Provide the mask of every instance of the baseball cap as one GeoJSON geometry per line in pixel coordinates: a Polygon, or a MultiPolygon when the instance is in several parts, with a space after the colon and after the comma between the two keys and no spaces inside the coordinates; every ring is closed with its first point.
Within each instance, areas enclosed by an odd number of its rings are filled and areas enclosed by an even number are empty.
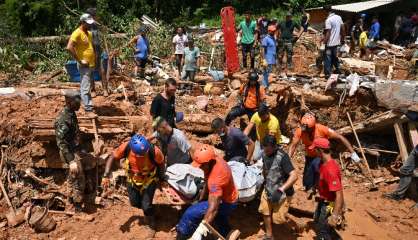
{"type": "Polygon", "coordinates": [[[95,21],[91,15],[87,13],[83,13],[85,14],[82,14],[80,18],[80,22],[84,22],[88,24],[93,24],[95,21]]]}
{"type": "Polygon", "coordinates": [[[313,143],[309,146],[309,150],[314,150],[315,148],[328,149],[330,148],[330,143],[328,139],[324,138],[318,138],[314,139],[313,143]]]}

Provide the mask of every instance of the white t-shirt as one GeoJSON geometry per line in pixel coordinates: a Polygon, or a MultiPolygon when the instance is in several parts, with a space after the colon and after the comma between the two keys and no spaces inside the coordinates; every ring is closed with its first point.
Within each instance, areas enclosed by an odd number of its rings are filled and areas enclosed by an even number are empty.
{"type": "Polygon", "coordinates": [[[330,37],[327,44],[328,47],[332,47],[337,46],[341,44],[341,37],[340,33],[341,31],[341,27],[343,24],[342,18],[340,16],[333,13],[331,13],[328,17],[325,22],[325,28],[326,30],[330,30],[330,37]]]}
{"type": "Polygon", "coordinates": [[[175,54],[184,54],[184,50],[186,43],[187,45],[188,40],[187,35],[183,34],[184,35],[180,36],[178,34],[173,37],[173,44],[176,44],[175,49],[175,54]]]}

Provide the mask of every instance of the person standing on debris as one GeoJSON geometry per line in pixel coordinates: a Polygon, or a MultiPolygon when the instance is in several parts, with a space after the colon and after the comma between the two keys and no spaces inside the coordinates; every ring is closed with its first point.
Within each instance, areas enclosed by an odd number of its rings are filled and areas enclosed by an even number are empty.
{"type": "Polygon", "coordinates": [[[404,163],[400,169],[400,175],[401,173],[399,184],[397,188],[394,192],[390,193],[384,194],[384,197],[397,201],[399,201],[405,198],[407,192],[414,178],[414,175],[416,175],[415,171],[418,166],[418,145],[416,145],[414,149],[413,149],[404,163]]]}
{"type": "Polygon", "coordinates": [[[293,33],[295,29],[295,28],[299,30],[297,34],[299,37],[301,28],[300,27],[296,22],[292,20],[292,14],[293,13],[289,12],[286,15],[286,19],[285,21],[280,23],[279,26],[279,30],[278,52],[279,60],[278,62],[279,66],[279,70],[282,66],[282,62],[284,57],[284,55],[286,51],[287,59],[287,69],[289,70],[293,68],[293,59],[292,61],[293,53],[293,47],[295,39],[293,33]]]}
{"type": "Polygon", "coordinates": [[[163,153],[166,158],[166,167],[179,163],[183,164],[187,164],[191,163],[191,157],[190,152],[192,152],[192,147],[184,133],[180,130],[176,128],[171,127],[166,120],[161,117],[157,117],[153,122],[153,128],[156,129],[151,138],[147,140],[151,141],[155,138],[157,138],[160,144],[163,153]]]}
{"type": "Polygon", "coordinates": [[[258,30],[259,36],[259,40],[261,43],[265,36],[267,36],[268,32],[268,27],[270,23],[270,22],[267,18],[267,17],[263,15],[257,21],[258,30]]]}
{"type": "Polygon", "coordinates": [[[73,204],[76,213],[82,212],[83,202],[85,203],[94,204],[94,202],[96,191],[96,160],[92,155],[82,151],[80,143],[80,131],[76,114],[80,107],[81,98],[78,92],[72,90],[68,90],[65,94],[65,106],[62,112],[58,116],[54,123],[57,146],[58,146],[60,157],[69,167],[68,181],[70,188],[70,200],[73,204]]]}
{"type": "Polygon", "coordinates": [[[257,25],[255,20],[252,20],[251,13],[249,12],[244,13],[245,19],[239,24],[238,29],[241,35],[242,59],[243,57],[243,68],[247,68],[247,60],[248,52],[250,55],[250,64],[252,70],[254,69],[255,63],[255,50],[257,35],[257,25]]]}
{"type": "Polygon", "coordinates": [[[192,165],[203,170],[205,178],[205,186],[200,196],[200,202],[189,207],[184,213],[176,227],[177,233],[177,239],[181,240],[186,239],[199,240],[208,235],[209,231],[205,224],[209,224],[216,228],[222,236],[226,237],[230,229],[228,219],[231,213],[237,206],[238,192],[234,183],[231,170],[227,163],[221,158],[216,155],[213,147],[208,145],[202,145],[195,152],[192,165]],[[204,202],[202,200],[207,198],[204,202]]]}
{"type": "Polygon", "coordinates": [[[301,25],[303,27],[303,31],[306,32],[308,31],[309,24],[310,18],[310,14],[307,12],[306,12],[305,8],[302,8],[302,12],[301,25]]]}
{"type": "Polygon", "coordinates": [[[221,139],[223,147],[225,154],[224,159],[225,161],[236,160],[240,161],[243,160],[249,163],[252,163],[252,159],[255,147],[255,145],[253,141],[239,129],[234,127],[230,127],[226,125],[224,121],[220,118],[215,118],[211,124],[212,129],[221,139]]]}
{"type": "Polygon", "coordinates": [[[271,25],[269,26],[268,27],[268,35],[264,37],[261,44],[264,50],[265,51],[261,51],[261,54],[264,59],[263,60],[264,73],[263,74],[263,79],[262,83],[266,91],[267,92],[268,92],[269,82],[269,76],[273,69],[273,67],[276,63],[276,41],[275,39],[276,27],[272,25],[271,25]]]}
{"type": "Polygon", "coordinates": [[[319,175],[320,175],[318,184],[319,194],[319,201],[314,214],[314,221],[317,226],[317,239],[325,240],[332,239],[341,239],[335,229],[343,224],[344,220],[343,211],[344,203],[343,188],[341,178],[341,172],[338,163],[332,158],[328,139],[324,138],[315,138],[309,148],[309,149],[316,152],[318,156],[321,156],[321,165],[319,169],[319,175]]]}
{"type": "Polygon", "coordinates": [[[177,29],[177,33],[173,38],[172,44],[173,42],[174,57],[176,62],[176,66],[178,71],[178,75],[180,79],[183,66],[183,60],[184,50],[186,45],[188,41],[188,37],[187,36],[184,32],[184,30],[182,27],[178,27],[177,29]]]}
{"type": "Polygon", "coordinates": [[[261,196],[260,203],[258,211],[263,215],[265,230],[265,235],[263,239],[268,240],[274,240],[272,228],[273,223],[276,224],[285,224],[288,220],[287,215],[292,197],[294,194],[294,190],[293,186],[298,177],[295,169],[292,164],[291,160],[287,153],[282,150],[277,144],[276,138],[268,134],[263,140],[262,144],[264,148],[262,157],[263,161],[263,175],[266,180],[264,190],[261,196]]]}
{"type": "Polygon", "coordinates": [[[360,35],[362,32],[361,22],[358,20],[353,26],[351,30],[351,42],[350,53],[353,54],[357,48],[355,47],[359,45],[359,41],[360,35]]]}
{"type": "Polygon", "coordinates": [[[309,149],[309,147],[312,143],[314,139],[319,138],[334,139],[339,141],[348,149],[351,154],[351,158],[355,163],[359,163],[360,159],[350,143],[345,137],[331,129],[327,127],[316,122],[315,118],[311,113],[306,113],[301,120],[301,127],[297,128],[291,143],[289,147],[289,156],[293,158],[296,148],[301,140],[305,147],[305,163],[303,175],[303,186],[305,187],[305,191],[310,191],[314,187],[318,177],[318,171],[320,163],[319,155],[313,149],[309,149]]]}
{"type": "Polygon", "coordinates": [[[253,115],[257,110],[261,103],[265,102],[266,96],[264,88],[258,81],[259,77],[257,72],[251,72],[248,76],[248,82],[244,84],[240,87],[239,104],[231,109],[231,110],[227,115],[225,121],[226,125],[230,125],[231,122],[236,118],[247,114],[249,121],[253,115]]]}
{"type": "Polygon", "coordinates": [[[261,155],[261,149],[262,147],[261,142],[267,135],[271,135],[275,137],[277,143],[281,143],[281,134],[279,121],[274,115],[270,113],[269,107],[265,104],[261,104],[258,109],[258,112],[254,114],[251,118],[250,122],[244,130],[244,134],[248,136],[251,132],[251,131],[255,126],[256,130],[257,146],[254,154],[253,159],[256,160],[260,159],[261,155]]]}
{"type": "Polygon", "coordinates": [[[368,52],[367,45],[368,39],[367,34],[368,36],[368,31],[366,26],[364,26],[362,31],[359,37],[358,43],[359,41],[360,54],[360,58],[362,59],[366,59],[367,61],[369,53],[368,52]]]}
{"type": "Polygon", "coordinates": [[[164,157],[159,148],[149,143],[145,137],[141,135],[135,134],[130,140],[123,143],[116,149],[107,161],[104,174],[102,180],[102,185],[105,190],[109,188],[111,169],[114,161],[120,161],[120,165],[126,170],[127,182],[127,190],[131,206],[144,210],[145,220],[147,232],[147,236],[145,239],[153,238],[155,234],[155,218],[153,205],[152,203],[155,191],[159,181],[164,179],[164,157]]]}
{"type": "Polygon", "coordinates": [[[340,73],[338,54],[338,48],[341,44],[345,37],[345,26],[340,16],[334,13],[330,6],[327,6],[323,9],[329,12],[328,17],[325,22],[325,31],[326,29],[325,42],[326,46],[325,53],[324,69],[325,77],[329,78],[332,73],[332,67],[335,66],[336,73],[340,73]]]}
{"type": "Polygon", "coordinates": [[[375,16],[374,18],[373,16],[372,24],[369,31],[369,36],[368,36],[371,41],[376,41],[380,40],[380,35],[381,27],[377,16],[375,16]]]}
{"type": "Polygon", "coordinates": [[[92,34],[88,29],[91,24],[95,23],[94,19],[88,14],[83,14],[80,18],[80,22],[79,26],[71,35],[66,48],[67,50],[77,62],[80,75],[80,93],[84,108],[86,112],[93,112],[93,104],[91,94],[91,83],[92,75],[95,65],[96,59],[94,50],[93,45],[93,38],[92,34]]]}
{"type": "MultiPolygon", "coordinates": [[[[108,96],[108,83],[106,77],[106,73],[105,73],[103,64],[108,64],[101,61],[102,54],[102,49],[100,43],[100,35],[99,26],[97,20],[96,8],[87,8],[86,13],[90,14],[95,21],[94,23],[90,25],[90,29],[89,29],[92,34],[93,40],[93,45],[95,53],[95,71],[99,72],[101,78],[104,96],[108,96]]],[[[92,89],[92,95],[95,91],[95,83],[93,78],[91,79],[92,89]]]]}
{"type": "Polygon", "coordinates": [[[150,48],[149,41],[146,35],[146,28],[145,26],[141,26],[138,30],[136,36],[132,38],[128,44],[134,46],[134,54],[135,68],[134,73],[135,77],[145,78],[145,70],[146,64],[148,60],[148,57],[151,53],[150,48]],[[139,76],[138,73],[138,69],[139,71],[139,76]]]}
{"type": "Polygon", "coordinates": [[[154,121],[157,117],[161,117],[167,121],[171,127],[175,128],[175,121],[176,116],[175,107],[175,93],[177,88],[177,84],[174,78],[168,78],[165,83],[165,88],[163,92],[158,94],[153,100],[151,106],[150,112],[154,121]]]}
{"type": "Polygon", "coordinates": [[[189,39],[188,44],[188,48],[187,46],[184,50],[184,68],[185,74],[183,78],[182,77],[183,80],[190,79],[188,80],[194,82],[195,76],[199,68],[200,50],[197,46],[194,45],[194,41],[193,39],[189,39]]]}

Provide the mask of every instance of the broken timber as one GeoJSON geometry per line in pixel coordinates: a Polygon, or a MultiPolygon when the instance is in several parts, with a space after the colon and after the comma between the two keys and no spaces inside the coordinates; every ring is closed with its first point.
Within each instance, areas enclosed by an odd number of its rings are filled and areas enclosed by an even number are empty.
{"type": "MultiPolygon", "coordinates": [[[[372,117],[360,122],[356,123],[353,124],[355,131],[358,133],[366,132],[380,129],[386,127],[391,126],[396,122],[402,123],[407,121],[407,118],[391,111],[388,111],[381,114],[372,117]]],[[[339,134],[346,135],[352,134],[352,130],[350,126],[349,126],[338,129],[337,131],[339,134]]]]}
{"type": "Polygon", "coordinates": [[[396,137],[398,144],[402,161],[406,161],[406,160],[408,157],[408,152],[404,137],[402,124],[398,122],[395,122],[393,126],[395,131],[396,137]]]}
{"type": "MultiPolygon", "coordinates": [[[[149,116],[97,116],[97,130],[98,134],[114,134],[131,133],[136,132],[146,126],[150,125],[151,119],[149,116]]],[[[180,129],[195,133],[211,133],[211,122],[215,116],[207,115],[209,114],[186,114],[182,123],[178,124],[180,129]]],[[[46,118],[42,119],[33,119],[29,121],[29,126],[37,140],[45,140],[55,136],[54,122],[55,118],[46,118]]],[[[95,135],[95,130],[91,118],[85,117],[78,117],[79,125],[81,131],[86,134],[95,135]]]]}

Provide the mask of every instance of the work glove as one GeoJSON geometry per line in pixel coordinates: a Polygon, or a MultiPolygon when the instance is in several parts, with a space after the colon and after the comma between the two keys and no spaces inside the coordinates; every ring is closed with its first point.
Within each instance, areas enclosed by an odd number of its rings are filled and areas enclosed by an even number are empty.
{"type": "Polygon", "coordinates": [[[109,188],[110,186],[110,181],[109,177],[103,177],[101,183],[102,188],[105,190],[109,188]]]}
{"type": "Polygon", "coordinates": [[[78,162],[74,160],[70,162],[69,167],[69,171],[70,175],[78,175],[79,173],[79,171],[78,162]]]}
{"type": "Polygon", "coordinates": [[[271,202],[273,203],[277,203],[281,201],[285,196],[285,193],[279,189],[276,189],[278,190],[274,191],[271,197],[271,202]]]}
{"type": "Polygon", "coordinates": [[[358,163],[362,160],[360,158],[356,152],[354,152],[351,154],[351,159],[356,163],[358,163]]]}
{"type": "Polygon", "coordinates": [[[200,240],[203,238],[201,237],[206,237],[209,232],[209,229],[204,225],[205,221],[203,220],[199,225],[195,232],[194,232],[192,236],[189,240],[200,240]]]}

